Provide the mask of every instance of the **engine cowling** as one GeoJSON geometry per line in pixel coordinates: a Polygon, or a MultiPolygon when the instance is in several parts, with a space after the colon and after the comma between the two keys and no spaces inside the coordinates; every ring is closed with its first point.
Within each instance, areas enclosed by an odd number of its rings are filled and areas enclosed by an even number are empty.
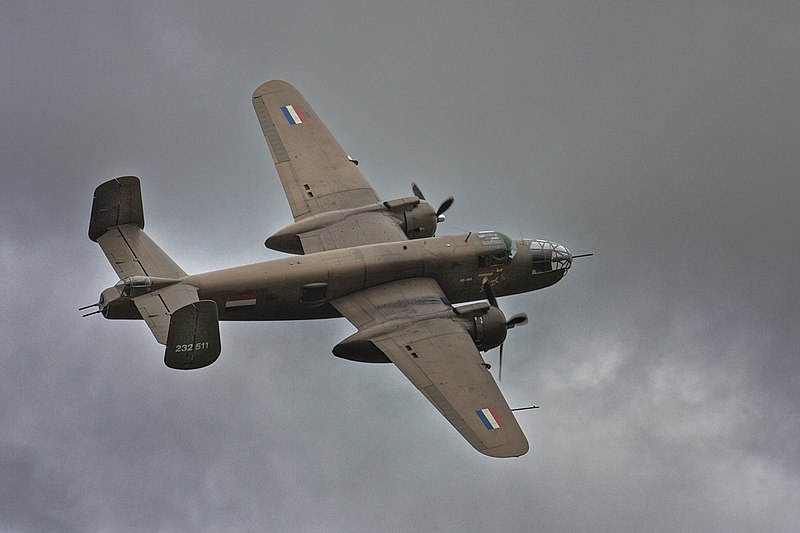
{"type": "Polygon", "coordinates": [[[378,211],[384,211],[391,215],[410,239],[416,239],[434,236],[437,227],[438,217],[432,206],[425,201],[417,197],[407,197],[354,208],[329,211],[303,218],[294,223],[287,226],[267,238],[265,244],[268,248],[292,254],[304,254],[300,235],[337,224],[364,213],[378,211]]]}
{"type": "Polygon", "coordinates": [[[425,201],[415,196],[386,201],[383,204],[385,207],[398,222],[409,239],[415,239],[431,237],[435,234],[438,221],[438,217],[435,211],[431,205],[425,201]]]}
{"type": "Polygon", "coordinates": [[[425,201],[421,201],[420,203],[404,212],[403,228],[409,239],[415,239],[431,237],[435,234],[437,225],[437,216],[432,206],[425,201]]]}
{"type": "Polygon", "coordinates": [[[467,318],[460,318],[460,321],[472,338],[476,346],[479,350],[484,352],[501,345],[506,340],[507,332],[506,318],[501,309],[491,306],[485,314],[478,315],[467,318]]]}

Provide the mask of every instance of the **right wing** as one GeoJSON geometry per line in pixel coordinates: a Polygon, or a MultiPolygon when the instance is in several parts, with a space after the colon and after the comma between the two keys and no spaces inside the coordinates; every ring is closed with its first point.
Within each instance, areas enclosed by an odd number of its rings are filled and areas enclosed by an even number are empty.
{"type": "Polygon", "coordinates": [[[379,197],[299,91],[285,81],[274,80],[265,83],[256,89],[253,95],[253,104],[295,220],[329,211],[359,207],[380,202],[379,197]]]}
{"type": "Polygon", "coordinates": [[[428,278],[416,278],[389,283],[337,299],[330,302],[360,330],[353,337],[369,341],[400,369],[403,373],[470,444],[483,454],[495,457],[513,457],[525,454],[529,447],[527,440],[491,374],[483,364],[483,360],[470,335],[454,318],[453,311],[437,282],[428,278]]]}

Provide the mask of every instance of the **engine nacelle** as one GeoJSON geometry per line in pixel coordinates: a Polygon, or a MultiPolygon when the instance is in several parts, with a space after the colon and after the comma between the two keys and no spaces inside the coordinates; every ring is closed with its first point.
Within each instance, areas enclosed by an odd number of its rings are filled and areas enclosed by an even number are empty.
{"type": "Polygon", "coordinates": [[[265,243],[266,248],[293,254],[304,254],[300,238],[302,234],[314,231],[337,224],[368,212],[383,211],[393,217],[401,228],[410,239],[428,238],[434,235],[437,227],[438,217],[432,206],[425,201],[415,196],[386,201],[354,208],[330,211],[325,212],[303,218],[283,228],[269,237],[265,243]]]}
{"type": "Polygon", "coordinates": [[[496,307],[489,307],[488,311],[484,314],[469,317],[459,318],[461,323],[470,335],[475,343],[476,347],[481,351],[487,351],[500,345],[505,341],[507,334],[506,318],[502,311],[496,307]]]}
{"type": "Polygon", "coordinates": [[[428,203],[416,197],[411,197],[403,199],[385,202],[386,206],[399,221],[403,230],[410,239],[415,239],[431,237],[434,235],[437,227],[438,218],[432,206],[428,203]]]}

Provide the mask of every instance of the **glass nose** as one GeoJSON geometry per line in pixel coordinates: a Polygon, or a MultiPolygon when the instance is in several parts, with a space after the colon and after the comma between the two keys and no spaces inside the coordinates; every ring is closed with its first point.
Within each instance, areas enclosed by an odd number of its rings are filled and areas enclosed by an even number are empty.
{"type": "Polygon", "coordinates": [[[552,266],[554,270],[563,269],[569,269],[572,262],[572,255],[567,248],[559,244],[555,244],[552,255],[552,266]]]}
{"type": "Polygon", "coordinates": [[[572,260],[572,255],[567,248],[562,245],[548,241],[542,240],[534,240],[529,242],[532,257],[534,274],[548,272],[555,270],[565,270],[570,268],[572,260]]]}

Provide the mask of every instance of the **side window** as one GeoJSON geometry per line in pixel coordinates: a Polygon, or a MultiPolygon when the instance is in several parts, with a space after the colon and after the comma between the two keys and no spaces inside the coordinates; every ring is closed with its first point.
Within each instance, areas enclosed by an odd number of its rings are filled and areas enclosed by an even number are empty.
{"type": "Polygon", "coordinates": [[[552,253],[550,250],[532,249],[532,264],[534,272],[548,272],[552,270],[552,264],[551,259],[552,253]]]}
{"type": "Polygon", "coordinates": [[[532,273],[543,273],[552,271],[553,244],[547,241],[539,240],[534,240],[529,243],[532,259],[532,273]]]}

